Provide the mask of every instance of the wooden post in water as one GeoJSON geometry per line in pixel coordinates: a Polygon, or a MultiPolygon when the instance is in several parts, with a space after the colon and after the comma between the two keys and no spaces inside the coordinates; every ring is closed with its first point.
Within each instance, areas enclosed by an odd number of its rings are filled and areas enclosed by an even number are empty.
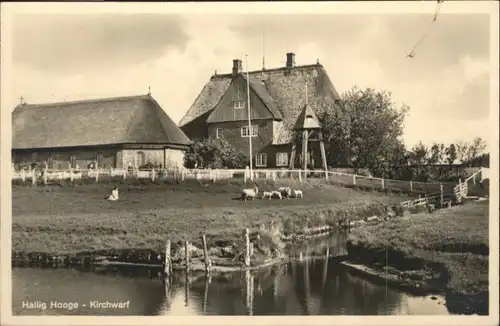
{"type": "Polygon", "coordinates": [[[209,255],[207,246],[206,235],[202,235],[202,240],[204,252],[205,270],[207,274],[210,273],[211,267],[211,261],[209,255]]]}
{"type": "Polygon", "coordinates": [[[323,273],[322,284],[322,288],[324,288],[326,282],[328,270],[329,255],[330,253],[329,251],[329,247],[327,247],[325,257],[323,273]]]}
{"type": "Polygon", "coordinates": [[[245,245],[245,258],[244,256],[245,261],[245,265],[246,267],[250,267],[250,245],[249,230],[250,229],[246,228],[243,233],[244,237],[245,245]]]}
{"type": "Polygon", "coordinates": [[[253,315],[253,307],[254,287],[254,277],[251,273],[251,272],[247,270],[245,274],[246,284],[246,304],[248,315],[251,316],[253,315]]]}
{"type": "Polygon", "coordinates": [[[185,274],[185,306],[187,307],[189,303],[189,296],[190,284],[189,275],[189,271],[190,270],[186,269],[185,274]]]}
{"type": "Polygon", "coordinates": [[[444,206],[444,188],[443,184],[440,184],[440,205],[442,209],[444,206]]]}
{"type": "Polygon", "coordinates": [[[164,270],[165,278],[169,278],[171,274],[172,267],[171,262],[171,241],[169,240],[168,239],[166,244],[165,251],[165,255],[164,270]]]}
{"type": "Polygon", "coordinates": [[[186,269],[186,274],[189,273],[189,267],[190,269],[189,262],[190,264],[189,249],[189,243],[186,239],[185,244],[185,253],[186,269]]]}
{"type": "Polygon", "coordinates": [[[209,282],[209,277],[207,274],[205,277],[205,286],[204,293],[203,308],[203,312],[206,313],[206,311],[208,299],[209,282]]]}
{"type": "Polygon", "coordinates": [[[305,308],[306,314],[310,314],[309,310],[310,304],[310,283],[309,268],[309,264],[308,253],[306,250],[306,257],[304,265],[303,263],[304,269],[304,283],[305,303],[305,308]]]}

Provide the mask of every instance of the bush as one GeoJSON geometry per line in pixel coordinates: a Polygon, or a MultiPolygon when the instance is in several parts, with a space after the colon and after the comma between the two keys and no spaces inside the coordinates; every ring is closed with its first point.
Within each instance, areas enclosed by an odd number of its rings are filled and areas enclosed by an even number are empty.
{"type": "Polygon", "coordinates": [[[225,139],[206,139],[204,140],[195,142],[186,153],[184,159],[184,164],[186,168],[210,168],[214,169],[227,168],[235,168],[233,169],[244,168],[248,165],[249,159],[246,154],[233,148],[225,139]]]}

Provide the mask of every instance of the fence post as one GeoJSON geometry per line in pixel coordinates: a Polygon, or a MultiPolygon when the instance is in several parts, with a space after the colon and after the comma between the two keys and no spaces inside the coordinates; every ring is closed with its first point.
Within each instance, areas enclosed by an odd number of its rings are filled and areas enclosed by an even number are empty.
{"type": "Polygon", "coordinates": [[[275,181],[276,181],[276,171],[273,171],[272,174],[272,180],[275,181]]]}
{"type": "Polygon", "coordinates": [[[440,184],[440,197],[441,209],[444,205],[444,188],[443,184],[440,184]]]}
{"type": "Polygon", "coordinates": [[[171,241],[169,240],[168,239],[166,245],[165,249],[165,253],[164,272],[165,276],[168,277],[171,275],[171,268],[172,270],[171,261],[171,241]]]}
{"type": "Polygon", "coordinates": [[[155,177],[155,169],[153,168],[151,172],[151,178],[154,183],[155,177]]]}
{"type": "Polygon", "coordinates": [[[95,169],[96,174],[95,177],[95,182],[97,183],[98,182],[99,174],[99,169],[95,169]]]}
{"type": "Polygon", "coordinates": [[[410,188],[410,193],[414,192],[413,191],[413,185],[412,181],[409,182],[410,188]]]}
{"type": "Polygon", "coordinates": [[[245,168],[244,177],[244,181],[246,184],[247,180],[247,179],[249,175],[249,167],[247,166],[245,168]]]}
{"type": "Polygon", "coordinates": [[[353,185],[356,185],[356,176],[357,175],[353,174],[353,185]]]}
{"type": "Polygon", "coordinates": [[[214,170],[216,171],[212,171],[212,179],[213,183],[215,183],[217,179],[218,173],[218,169],[214,170]]]}
{"type": "Polygon", "coordinates": [[[189,254],[189,243],[186,239],[185,244],[185,254],[186,258],[185,256],[186,264],[186,273],[190,272],[189,271],[189,266],[190,268],[189,263],[190,259],[189,254]]]}
{"type": "Polygon", "coordinates": [[[181,170],[181,181],[184,181],[185,177],[185,170],[183,167],[181,170]]]}
{"type": "Polygon", "coordinates": [[[31,172],[32,172],[32,185],[36,185],[36,170],[34,167],[31,172]]]}
{"type": "Polygon", "coordinates": [[[382,177],[381,181],[381,185],[382,189],[385,189],[384,179],[382,177]]]}
{"type": "Polygon", "coordinates": [[[245,249],[245,266],[248,267],[250,266],[250,245],[249,230],[247,227],[244,231],[245,249]]]}
{"type": "Polygon", "coordinates": [[[26,171],[23,169],[21,169],[21,175],[23,183],[26,181],[26,171]]]}
{"type": "Polygon", "coordinates": [[[302,170],[298,170],[299,182],[302,182],[302,170]]]}
{"type": "Polygon", "coordinates": [[[207,274],[210,273],[211,265],[211,260],[210,260],[208,251],[206,239],[206,235],[202,235],[203,248],[204,252],[205,268],[205,270],[207,274]]]}
{"type": "Polygon", "coordinates": [[[70,168],[70,181],[73,182],[74,181],[73,168],[70,168]]]}

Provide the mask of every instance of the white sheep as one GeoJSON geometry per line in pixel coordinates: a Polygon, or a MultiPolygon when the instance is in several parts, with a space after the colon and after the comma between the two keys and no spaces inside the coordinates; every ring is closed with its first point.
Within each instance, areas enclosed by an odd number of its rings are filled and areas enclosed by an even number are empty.
{"type": "Polygon", "coordinates": [[[282,197],[289,198],[291,196],[292,192],[290,187],[281,187],[277,190],[281,193],[282,197]]]}
{"type": "Polygon", "coordinates": [[[294,196],[296,198],[303,198],[303,194],[302,190],[296,189],[293,190],[294,196]]]}
{"type": "Polygon", "coordinates": [[[282,199],[282,195],[281,192],[277,191],[273,191],[271,196],[274,197],[275,197],[281,200],[282,199]]]}
{"type": "Polygon", "coordinates": [[[273,194],[273,192],[264,191],[263,194],[262,199],[268,198],[270,200],[272,198],[273,194]]]}
{"type": "Polygon", "coordinates": [[[249,199],[249,198],[253,200],[257,195],[258,193],[258,188],[256,187],[253,188],[243,189],[242,188],[241,199],[247,201],[245,200],[249,199]]]}

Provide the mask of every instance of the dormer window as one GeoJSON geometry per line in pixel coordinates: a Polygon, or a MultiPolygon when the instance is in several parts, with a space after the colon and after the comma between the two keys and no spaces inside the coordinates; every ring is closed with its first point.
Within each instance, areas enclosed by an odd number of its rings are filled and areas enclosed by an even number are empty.
{"type": "Polygon", "coordinates": [[[245,107],[245,101],[237,100],[239,101],[234,101],[233,103],[233,107],[235,110],[244,109],[245,107]]]}

